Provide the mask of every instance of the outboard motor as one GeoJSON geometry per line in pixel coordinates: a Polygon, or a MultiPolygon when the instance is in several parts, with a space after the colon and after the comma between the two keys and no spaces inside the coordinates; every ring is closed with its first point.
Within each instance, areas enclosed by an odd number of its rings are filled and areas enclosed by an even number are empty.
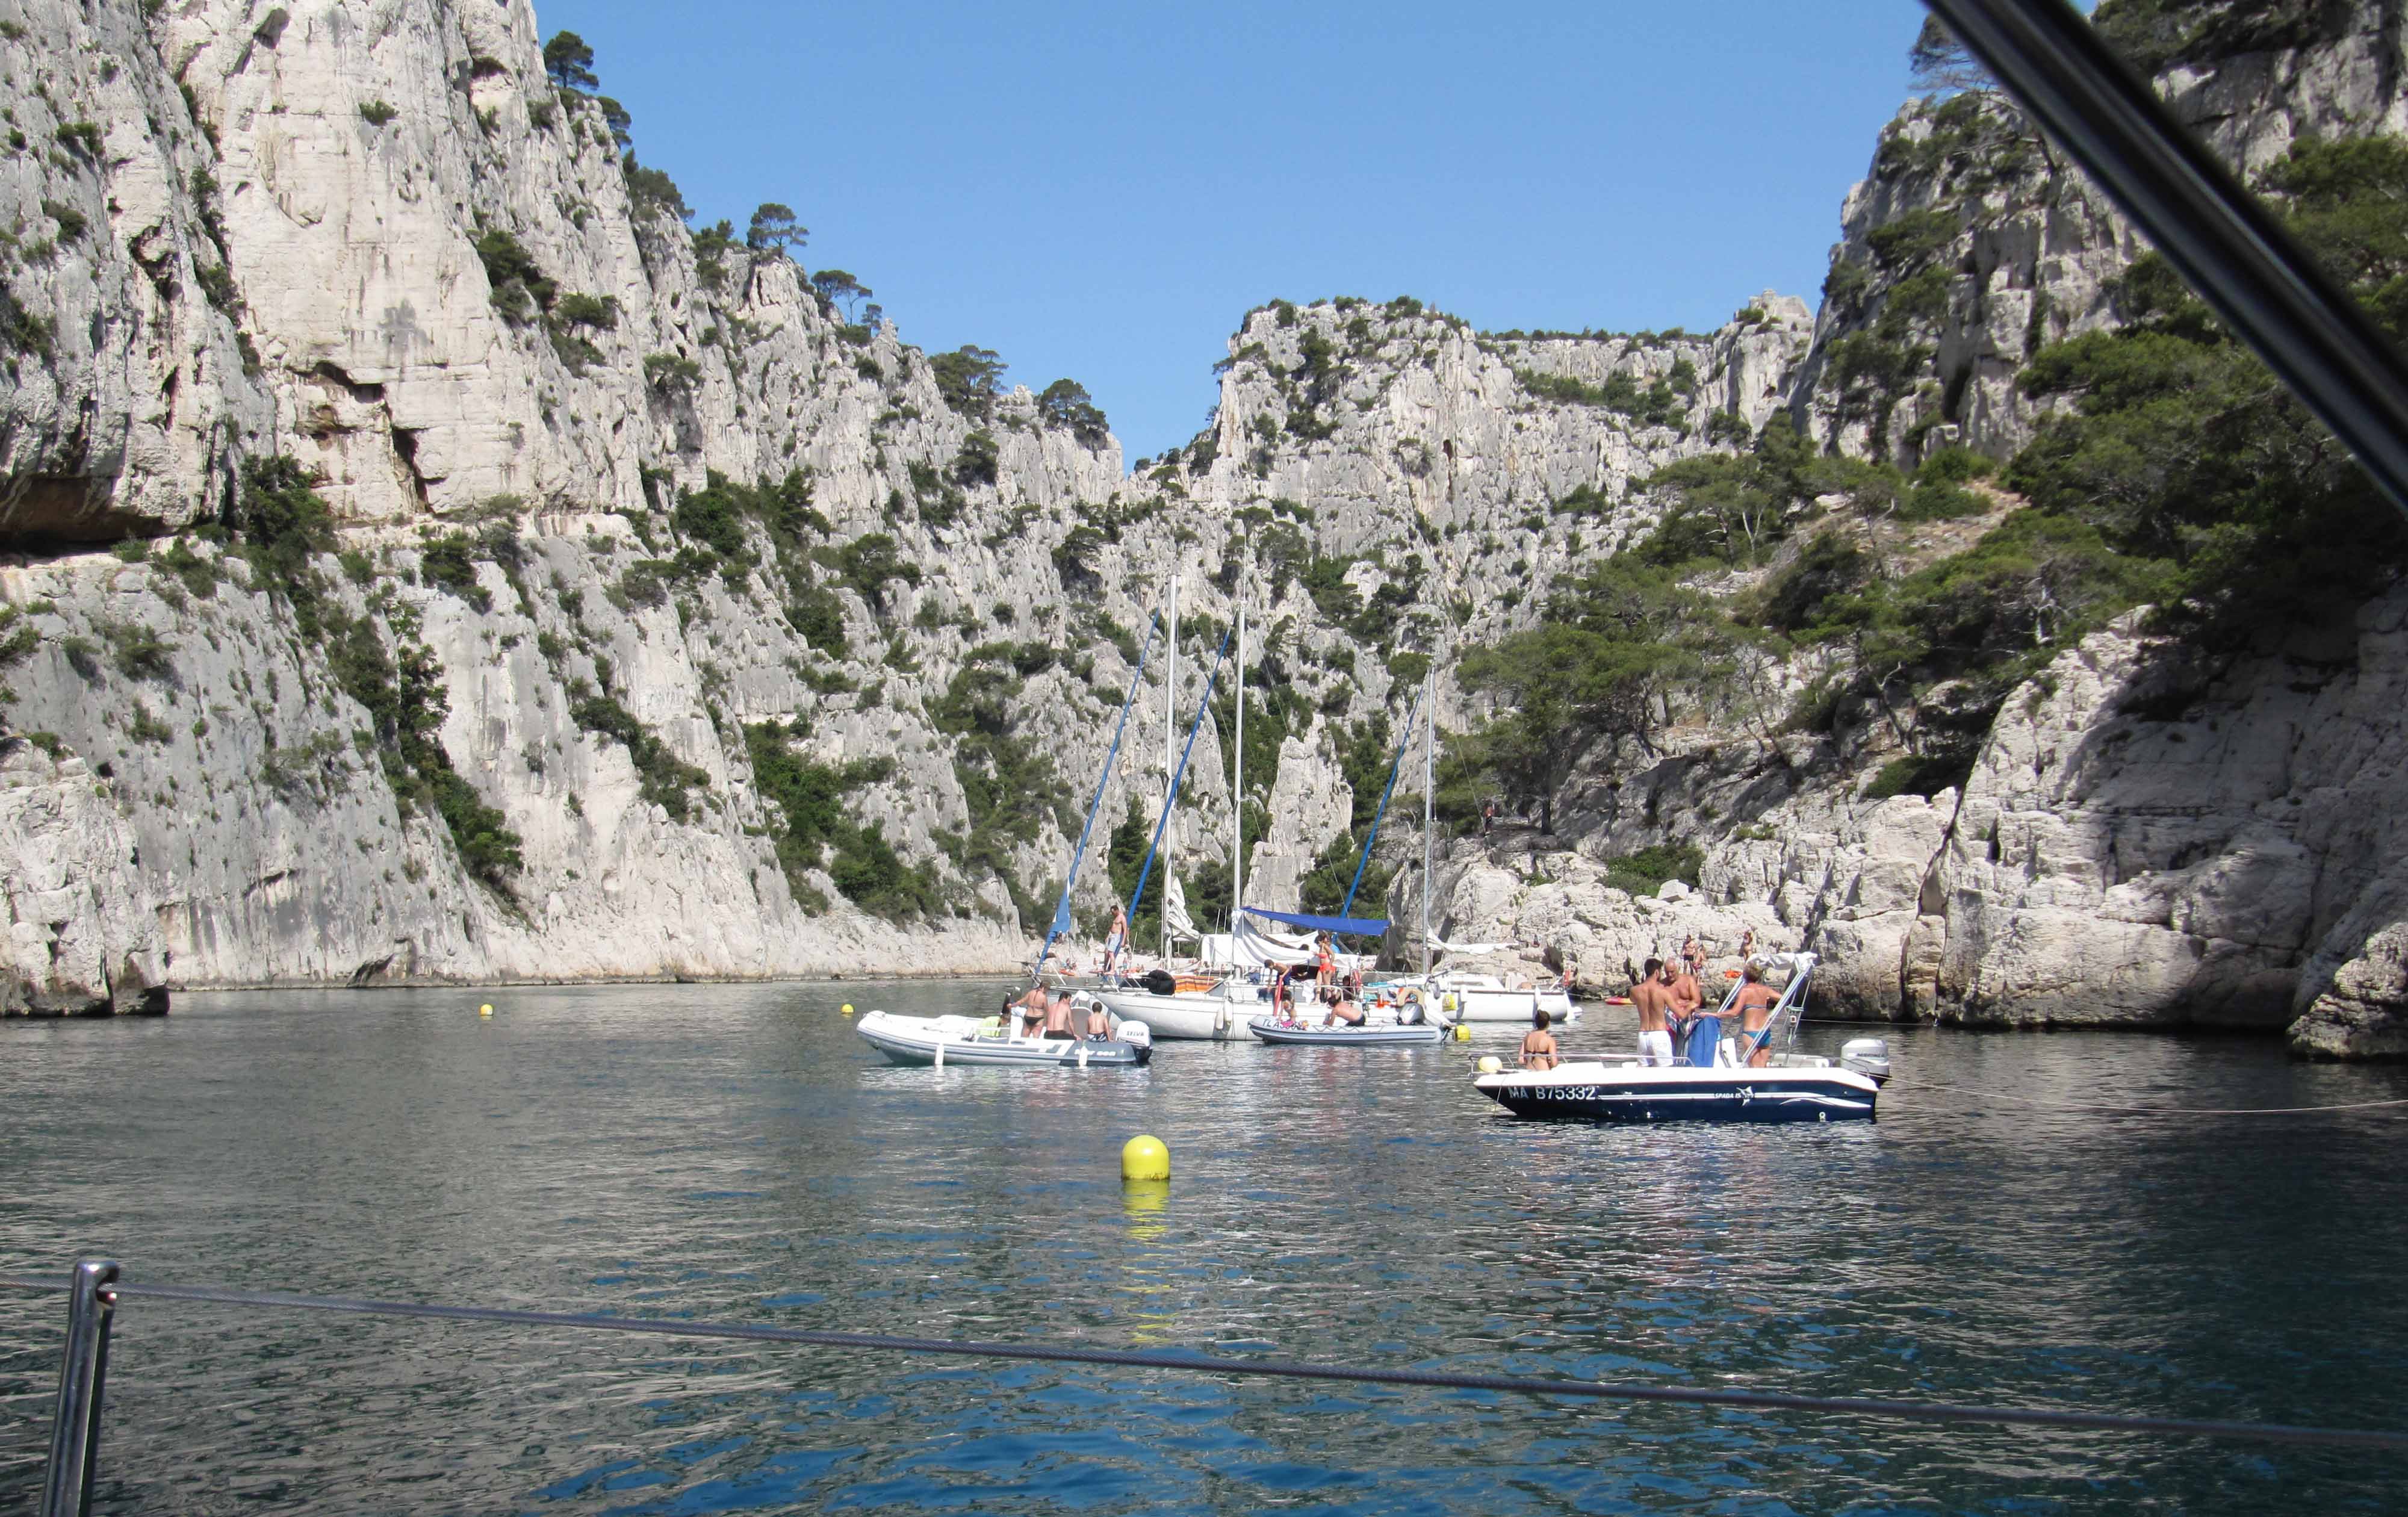
{"type": "Polygon", "coordinates": [[[1842,1067],[1871,1079],[1877,1083],[1885,1082],[1891,1076],[1891,1067],[1885,1041],[1882,1038],[1865,1038],[1851,1039],[1842,1045],[1840,1061],[1842,1067]]]}
{"type": "Polygon", "coordinates": [[[1142,1065],[1150,1061],[1152,1040],[1150,1028],[1145,1023],[1133,1021],[1122,1021],[1114,1031],[1117,1039],[1127,1044],[1135,1051],[1139,1063],[1142,1065]]]}

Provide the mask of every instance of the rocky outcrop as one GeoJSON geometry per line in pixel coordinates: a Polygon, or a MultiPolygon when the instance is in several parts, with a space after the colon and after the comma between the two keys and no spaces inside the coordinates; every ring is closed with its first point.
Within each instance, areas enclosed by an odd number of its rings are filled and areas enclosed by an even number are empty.
{"type": "Polygon", "coordinates": [[[0,1015],[72,1016],[164,1013],[167,1007],[166,961],[136,839],[112,803],[109,788],[75,757],[53,758],[34,741],[0,738],[0,836],[9,842],[0,852],[0,913],[5,913],[6,951],[0,961],[0,1015]]]}
{"type": "MultiPolygon", "coordinates": [[[[1738,966],[1741,944],[1751,937],[1757,952],[1785,952],[1800,947],[1799,937],[1767,903],[1745,901],[1716,903],[1680,881],[1668,882],[1656,894],[1636,894],[1606,883],[1608,869],[1579,850],[1531,853],[1508,842],[1493,848],[1477,838],[1461,838],[1436,862],[1430,920],[1434,936],[1450,942],[1508,945],[1507,953],[1460,961],[1442,959],[1440,966],[1544,979],[1570,968],[1577,985],[1589,993],[1627,991],[1649,958],[1671,958],[1692,936],[1704,947],[1715,969],[1738,966]]],[[[1418,963],[1413,939],[1421,909],[1418,867],[1400,873],[1391,889],[1389,952],[1400,963],[1418,963]]]]}
{"type": "MultiPolygon", "coordinates": [[[[1884,131],[1869,175],[1847,196],[1823,308],[1793,397],[1800,425],[1835,447],[1911,465],[1935,448],[1958,442],[2004,459],[2026,443],[2057,399],[2033,399],[2019,391],[2015,377],[2043,344],[2119,322],[2118,280],[2147,247],[2122,215],[1994,90],[1911,101],[1884,131]]],[[[2257,174],[2306,136],[2344,137],[2408,132],[2401,32],[2391,7],[2372,3],[2315,7],[2315,23],[2256,29],[2284,45],[2172,64],[2157,80],[2172,112],[2246,178],[2257,174]]]]}
{"type": "MultiPolygon", "coordinates": [[[[1422,665],[1529,625],[1543,589],[1642,537],[1658,518],[1647,478],[1791,414],[1841,451],[1911,461],[1953,439],[2003,453],[2042,417],[2013,376],[2038,343],[2112,322],[2131,234],[1995,100],[1910,106],[1851,199],[1824,308],[1768,292],[1713,334],[1484,334],[1412,301],[1266,305],[1232,336],[1212,425],[1128,477],[1109,434],[825,301],[784,253],[684,222],[666,179],[629,168],[595,100],[550,88],[524,0],[398,0],[379,7],[102,0],[27,6],[0,96],[27,142],[0,165],[10,377],[0,402],[0,640],[9,730],[0,859],[11,910],[10,1004],[122,1009],[163,985],[1003,969],[1024,959],[1058,880],[1168,565],[1183,572],[1180,729],[1243,594],[1254,629],[1248,794],[1248,897],[1285,905],[1354,818],[1342,752],[1402,720],[1422,665]],[[244,465],[283,455],[316,474],[331,525],[282,557],[245,515],[244,465]],[[810,767],[799,792],[764,777],[772,749],[810,767]],[[797,843],[788,802],[814,810],[822,836],[797,843]],[[863,878],[909,873],[900,903],[863,878]]],[[[2293,1028],[2301,1049],[2355,1057],[2400,1051],[2401,619],[2397,596],[2340,625],[2213,662],[2128,623],[2086,640],[2005,704],[1965,785],[1925,799],[1880,783],[1898,735],[1788,731],[1782,719],[1827,669],[1756,651],[1746,690],[1667,717],[1658,743],[1601,757],[1570,787],[1557,838],[1454,843],[1435,882],[1441,936],[1517,942],[1602,987],[1693,933],[1727,955],[1742,937],[1823,953],[1825,1006],[1869,1018],[2293,1028]],[[1698,891],[1634,895],[1606,884],[1624,857],[1669,837],[1702,848],[1698,891]]],[[[2178,107],[2244,167],[2267,164],[2300,134],[2403,130],[2397,37],[2372,7],[2330,36],[2164,77],[2178,107]]],[[[1234,778],[1218,716],[1197,745],[1169,845],[1187,880],[1227,866],[1234,778]]],[[[1160,794],[1160,649],[1099,830],[1160,794]]],[[[1398,920],[1417,921],[1419,837],[1391,822],[1398,920]]],[[[1488,713],[1440,679],[1440,724],[1458,732],[1488,713]]],[[[1079,908],[1105,908],[1097,837],[1079,908]]],[[[1744,596],[1763,576],[1734,572],[1707,592],[1744,596]]],[[[1932,527],[1970,541],[1992,518],[1932,527]]]]}

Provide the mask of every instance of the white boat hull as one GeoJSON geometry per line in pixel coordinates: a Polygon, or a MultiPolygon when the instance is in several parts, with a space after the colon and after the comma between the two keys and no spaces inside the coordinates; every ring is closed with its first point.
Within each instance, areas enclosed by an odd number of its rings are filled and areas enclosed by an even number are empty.
{"type": "Polygon", "coordinates": [[[1553,1025],[1563,1026],[1578,1021],[1577,1010],[1561,989],[1541,991],[1440,986],[1430,995],[1438,1015],[1449,1021],[1530,1026],[1535,1009],[1547,1009],[1553,1025]],[[1455,997],[1455,1010],[1446,1010],[1446,997],[1455,997]]]}
{"type": "Polygon", "coordinates": [[[896,1064],[928,1066],[1054,1067],[1085,1069],[1137,1068],[1150,1063],[1151,1039],[1144,1023],[1133,1021],[1122,1026],[1120,1037],[1105,1041],[1032,1038],[993,1032],[980,1020],[956,1016],[920,1018],[872,1010],[855,1023],[857,1033],[896,1064]]]}
{"type": "Polygon", "coordinates": [[[1249,1041],[1248,1019],[1267,1009],[1254,986],[1241,987],[1242,1000],[1213,994],[1155,995],[1143,990],[1090,991],[1117,1019],[1143,1022],[1155,1040],[1249,1041]]]}

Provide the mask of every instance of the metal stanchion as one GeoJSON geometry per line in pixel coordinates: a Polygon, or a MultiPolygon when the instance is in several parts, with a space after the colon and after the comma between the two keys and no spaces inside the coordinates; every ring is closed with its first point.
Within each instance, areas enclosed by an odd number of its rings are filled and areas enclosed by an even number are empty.
{"type": "Polygon", "coordinates": [[[115,1261],[83,1260],[75,1267],[70,1291],[66,1340],[54,1425],[39,1517],[84,1517],[89,1512],[95,1470],[110,1327],[118,1297],[115,1286],[121,1268],[115,1261]]]}

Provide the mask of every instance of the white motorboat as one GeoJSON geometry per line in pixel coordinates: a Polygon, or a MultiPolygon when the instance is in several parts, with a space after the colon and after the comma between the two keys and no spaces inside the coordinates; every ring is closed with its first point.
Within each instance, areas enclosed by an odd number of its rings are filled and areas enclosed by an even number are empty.
{"type": "Polygon", "coordinates": [[[1817,955],[1803,952],[1756,959],[1764,982],[1780,992],[1758,1035],[1720,1036],[1738,996],[1737,984],[1713,1016],[1694,1019],[1683,1062],[1670,1066],[1600,1061],[1568,1063],[1547,1071],[1495,1070],[1475,1077],[1474,1088],[1521,1118],[1622,1123],[1684,1121],[1773,1123],[1873,1120],[1878,1093],[1890,1075],[1886,1045],[1881,1038],[1855,1038],[1843,1045],[1840,1061],[1796,1052],[1795,1043],[1817,955]],[[1785,1045],[1781,1052],[1765,1052],[1765,1064],[1750,1067],[1748,1058],[1780,1041],[1785,1045]]]}
{"type": "Polygon", "coordinates": [[[1873,1079],[1812,1055],[1784,1054],[1767,1067],[1642,1066],[1637,1064],[1571,1063],[1545,1071],[1515,1070],[1477,1076],[1474,1087],[1519,1118],[1623,1123],[1689,1121],[1777,1123],[1872,1120],[1880,1086],[1873,1079]]]}
{"type": "Polygon", "coordinates": [[[1253,1038],[1274,1046],[1387,1047],[1433,1045],[1443,1040],[1446,1031],[1437,1024],[1382,1022],[1329,1025],[1262,1015],[1252,1018],[1247,1024],[1253,1038]]]}
{"type": "Polygon", "coordinates": [[[910,1017],[880,1010],[860,1017],[855,1030],[895,1063],[912,1066],[965,1066],[1093,1069],[1137,1068],[1149,1064],[1153,1046],[1149,1029],[1143,1022],[1123,1021],[1111,1040],[1090,1040],[1061,1037],[1031,1037],[1009,1031],[1002,1018],[981,1019],[964,1016],[910,1017]]]}
{"type": "Polygon", "coordinates": [[[1155,1038],[1169,1040],[1246,1041],[1246,1020],[1264,1011],[1269,1004],[1268,990],[1239,975],[1225,976],[1201,988],[1194,988],[1195,977],[1177,977],[1159,971],[1150,978],[1090,991],[1118,1019],[1135,1019],[1144,1023],[1155,1038]],[[1182,979],[1190,988],[1179,988],[1182,979]]]}
{"type": "Polygon", "coordinates": [[[1434,1013],[1446,1020],[1476,1023],[1509,1023],[1529,1026],[1535,1010],[1547,1009],[1552,1024],[1561,1026],[1576,1023],[1579,1013],[1563,989],[1557,985],[1514,987],[1497,975],[1459,971],[1437,974],[1422,983],[1426,995],[1435,1003],[1434,1013]]]}

